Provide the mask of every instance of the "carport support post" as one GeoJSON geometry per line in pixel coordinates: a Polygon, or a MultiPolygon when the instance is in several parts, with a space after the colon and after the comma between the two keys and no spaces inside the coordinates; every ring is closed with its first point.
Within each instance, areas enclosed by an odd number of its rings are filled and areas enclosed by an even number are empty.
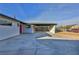
{"type": "Polygon", "coordinates": [[[31,25],[32,31],[33,34],[35,32],[34,25],[31,25]]]}
{"type": "Polygon", "coordinates": [[[54,24],[52,28],[50,31],[52,34],[55,34],[56,26],[54,24]]]}

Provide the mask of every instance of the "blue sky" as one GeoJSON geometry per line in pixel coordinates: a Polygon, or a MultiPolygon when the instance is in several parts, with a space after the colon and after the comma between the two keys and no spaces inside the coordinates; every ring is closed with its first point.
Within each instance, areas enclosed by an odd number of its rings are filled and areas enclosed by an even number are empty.
{"type": "Polygon", "coordinates": [[[28,3],[24,4],[19,4],[21,3],[13,4],[10,3],[6,4],[2,4],[4,3],[0,4],[0,13],[2,13],[12,17],[15,16],[16,16],[17,19],[28,22],[29,21],[33,21],[48,22],[57,22],[64,21],[68,20],[66,21],[71,20],[74,18],[75,21],[76,17],[78,21],[79,13],[79,4],[44,4],[38,3],[40,4],[33,4],[35,3],[31,4],[26,4],[28,3]]]}

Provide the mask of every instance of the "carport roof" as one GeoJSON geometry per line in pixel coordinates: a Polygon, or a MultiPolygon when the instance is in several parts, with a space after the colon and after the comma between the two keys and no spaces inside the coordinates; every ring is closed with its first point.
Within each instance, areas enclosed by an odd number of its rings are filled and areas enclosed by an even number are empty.
{"type": "Polygon", "coordinates": [[[37,23],[28,23],[26,24],[33,25],[46,25],[44,24],[49,25],[58,25],[55,23],[49,23],[43,22],[45,23],[39,22],[41,23],[35,22],[37,23]]]}

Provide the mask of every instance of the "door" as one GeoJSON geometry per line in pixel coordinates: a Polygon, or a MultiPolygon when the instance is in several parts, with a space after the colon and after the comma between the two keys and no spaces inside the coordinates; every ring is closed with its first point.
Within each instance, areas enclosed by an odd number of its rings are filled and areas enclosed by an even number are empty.
{"type": "Polygon", "coordinates": [[[23,32],[23,26],[24,25],[20,24],[20,34],[24,33],[23,32]]]}

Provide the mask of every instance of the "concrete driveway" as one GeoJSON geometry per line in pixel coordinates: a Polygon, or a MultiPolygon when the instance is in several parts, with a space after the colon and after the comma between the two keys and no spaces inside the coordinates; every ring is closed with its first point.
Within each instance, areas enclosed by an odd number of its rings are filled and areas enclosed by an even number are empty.
{"type": "Polygon", "coordinates": [[[67,40],[59,40],[55,39],[57,40],[49,39],[44,40],[46,39],[43,40],[39,39],[36,38],[42,36],[46,36],[49,34],[43,33],[36,33],[34,34],[23,34],[15,37],[0,41],[0,54],[3,55],[64,55],[62,54],[67,55],[71,55],[75,54],[75,55],[79,54],[79,41],[77,40],[78,41],[73,40],[75,41],[67,40]]]}

